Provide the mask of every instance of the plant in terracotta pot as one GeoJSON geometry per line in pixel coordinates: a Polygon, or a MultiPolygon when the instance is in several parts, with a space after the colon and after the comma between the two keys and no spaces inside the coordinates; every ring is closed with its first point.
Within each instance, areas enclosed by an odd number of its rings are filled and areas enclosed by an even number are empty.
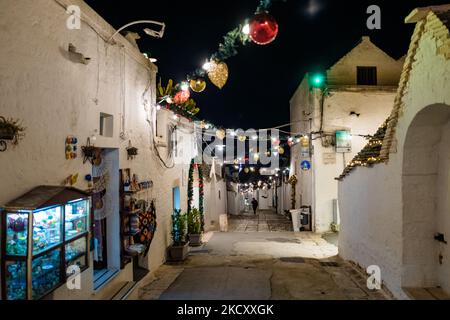
{"type": "Polygon", "coordinates": [[[0,151],[5,151],[7,147],[6,142],[2,140],[7,140],[11,141],[13,145],[17,145],[20,140],[24,137],[25,133],[24,134],[25,128],[21,124],[20,120],[8,119],[4,117],[0,116],[0,151]]]}
{"type": "Polygon", "coordinates": [[[200,246],[202,243],[202,232],[201,219],[201,215],[199,210],[195,208],[194,208],[188,213],[187,218],[188,226],[189,242],[191,246],[200,246]]]}
{"type": "Polygon", "coordinates": [[[188,254],[188,250],[187,231],[187,213],[181,213],[181,210],[175,210],[172,215],[172,236],[173,244],[169,247],[169,251],[170,257],[172,261],[181,261],[185,260],[188,254]]]}

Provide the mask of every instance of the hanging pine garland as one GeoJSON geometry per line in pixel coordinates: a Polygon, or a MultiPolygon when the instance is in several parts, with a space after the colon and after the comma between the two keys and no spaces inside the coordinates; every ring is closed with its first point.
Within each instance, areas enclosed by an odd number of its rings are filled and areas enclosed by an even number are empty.
{"type": "Polygon", "coordinates": [[[294,174],[288,181],[288,182],[291,186],[291,205],[292,209],[295,209],[296,207],[296,186],[298,182],[298,180],[296,176],[294,174]]]}
{"type": "Polygon", "coordinates": [[[193,209],[194,193],[194,170],[196,169],[198,170],[199,180],[199,210],[201,217],[202,232],[204,229],[204,184],[203,173],[202,169],[199,165],[195,163],[194,159],[192,159],[189,170],[188,185],[188,213],[193,209]]]}
{"type": "Polygon", "coordinates": [[[204,216],[204,184],[203,171],[201,166],[197,165],[199,177],[199,209],[201,217],[201,221],[202,231],[204,231],[204,223],[205,225],[204,216]]]}
{"type": "Polygon", "coordinates": [[[191,162],[189,170],[188,183],[188,211],[189,213],[192,209],[193,200],[194,192],[193,188],[194,178],[194,159],[192,159],[191,162]]]}
{"type": "MultiPolygon", "coordinates": [[[[235,28],[227,33],[223,38],[223,42],[219,44],[218,50],[211,55],[209,60],[210,62],[215,61],[218,63],[224,63],[228,59],[237,55],[240,46],[244,46],[251,41],[252,36],[245,32],[245,28],[249,26],[245,24],[241,24],[235,28]]],[[[255,17],[262,14],[268,15],[267,13],[272,5],[272,2],[276,1],[280,1],[284,2],[288,0],[261,0],[257,8],[255,13],[255,17]]],[[[209,71],[202,68],[198,68],[198,69],[194,71],[187,77],[188,81],[193,80],[202,79],[206,78],[207,74],[209,71]]],[[[271,40],[266,42],[268,43],[274,39],[274,35],[271,40]]]]}

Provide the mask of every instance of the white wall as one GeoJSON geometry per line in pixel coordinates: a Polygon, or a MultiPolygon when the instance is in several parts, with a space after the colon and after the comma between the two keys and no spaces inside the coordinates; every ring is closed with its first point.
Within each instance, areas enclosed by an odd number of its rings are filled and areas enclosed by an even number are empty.
{"type": "MultiPolygon", "coordinates": [[[[151,149],[151,134],[149,122],[155,101],[156,67],[148,62],[140,53],[120,36],[115,39],[124,47],[106,45],[103,39],[115,31],[82,1],[77,0],[69,1],[80,6],[84,17],[94,25],[100,36],[84,23],[81,30],[69,30],[65,27],[67,16],[64,9],[54,1],[26,1],[2,0],[0,40],[3,44],[0,48],[0,82],[0,116],[22,119],[26,130],[26,136],[15,149],[11,147],[0,157],[0,181],[0,203],[6,203],[34,187],[41,184],[58,185],[70,174],[79,173],[80,177],[75,187],[86,189],[87,185],[83,177],[92,171],[89,163],[83,164],[81,150],[77,160],[65,160],[65,140],[68,135],[78,136],[80,150],[88,137],[97,134],[95,145],[99,147],[118,149],[120,153],[119,168],[130,168],[141,180],[150,179],[154,181],[154,188],[149,192],[148,199],[155,199],[158,219],[158,228],[148,256],[150,269],[154,271],[165,259],[165,249],[170,243],[170,231],[172,207],[172,187],[179,185],[181,189],[181,201],[184,211],[187,203],[186,184],[182,185],[182,174],[187,179],[187,166],[180,165],[170,170],[162,168],[151,149]],[[100,111],[114,115],[114,135],[111,139],[98,136],[100,111]],[[92,59],[89,65],[74,63],[67,58],[68,43],[73,43],[79,51],[92,59]],[[140,151],[135,160],[127,160],[126,151],[129,139],[140,151]],[[126,141],[119,138],[122,114],[125,120],[126,141]],[[122,80],[125,84],[125,93],[121,94],[122,80]],[[125,74],[120,67],[124,60],[125,74]],[[150,90],[145,90],[150,83],[150,90]]],[[[91,296],[91,286],[84,286],[82,291],[69,291],[62,287],[53,294],[54,298],[62,299],[106,297],[111,293],[100,292],[95,296],[91,296]]],[[[128,266],[109,287],[132,279],[128,266]]],[[[92,281],[92,268],[82,273],[83,283],[92,281]]]]}
{"type": "MultiPolygon", "coordinates": [[[[323,147],[320,139],[313,141],[314,151],[312,165],[314,190],[315,220],[315,228],[316,232],[324,232],[330,230],[330,225],[333,221],[333,200],[338,198],[338,184],[335,178],[338,177],[345,167],[362,148],[369,142],[364,138],[357,135],[364,135],[373,134],[384,121],[388,117],[394,103],[395,93],[391,90],[384,91],[380,89],[371,91],[332,91],[330,97],[325,100],[324,113],[324,127],[326,131],[332,133],[337,130],[350,130],[352,134],[352,152],[348,153],[335,153],[335,151],[335,146],[323,147]],[[336,158],[334,164],[326,164],[324,160],[324,154],[334,153],[336,158]],[[360,114],[359,117],[349,115],[352,110],[360,114]]],[[[320,120],[316,118],[314,123],[320,123],[320,120]]]]}
{"type": "MultiPolygon", "coordinates": [[[[404,166],[406,160],[404,150],[408,129],[418,113],[426,107],[445,104],[450,106],[450,61],[438,50],[441,45],[431,34],[426,33],[419,43],[406,94],[403,98],[404,105],[396,129],[397,153],[391,153],[388,164],[379,164],[372,168],[357,168],[339,184],[339,194],[341,218],[341,229],[339,243],[340,254],[346,259],[355,261],[365,267],[374,264],[381,266],[383,280],[389,289],[399,298],[407,298],[402,289],[403,281],[408,281],[409,264],[408,255],[404,247],[404,242],[414,244],[414,238],[406,238],[408,225],[403,219],[408,213],[408,203],[404,203],[403,192],[415,187],[408,180],[408,171],[404,166]]],[[[439,157],[439,176],[434,196],[438,198],[438,206],[434,209],[438,214],[446,209],[448,198],[448,149],[440,150],[439,157]]],[[[422,170],[433,168],[432,161],[425,161],[425,157],[434,155],[425,149],[417,153],[417,159],[410,159],[410,164],[416,162],[416,166],[422,163],[422,170]]],[[[446,291],[450,292],[448,261],[440,267],[438,282],[446,291]]],[[[436,229],[447,235],[450,231],[447,211],[436,223],[436,229]]],[[[438,257],[433,252],[433,246],[416,246],[415,251],[424,257],[431,252],[435,262],[438,257]]],[[[448,127],[444,127],[442,142],[448,141],[448,127]]],[[[446,248],[442,253],[445,261],[449,259],[449,252],[446,248]]],[[[433,146],[431,132],[427,144],[433,146]]],[[[431,233],[431,225],[423,227],[431,233]]],[[[415,194],[423,197],[423,187],[421,192],[415,194]]],[[[421,263],[417,260],[411,263],[416,265],[421,263]]],[[[426,279],[418,279],[426,285],[426,279]]]]}
{"type": "Polygon", "coordinates": [[[224,180],[216,181],[212,180],[205,183],[204,191],[205,207],[204,205],[205,219],[205,231],[211,231],[219,229],[219,218],[221,214],[227,214],[227,197],[226,184],[224,180]]]}
{"type": "Polygon", "coordinates": [[[267,189],[263,189],[258,191],[258,204],[259,210],[268,210],[270,205],[269,198],[269,190],[267,189]]]}
{"type": "Polygon", "coordinates": [[[317,232],[325,232],[330,230],[330,226],[333,221],[333,200],[338,198],[338,184],[335,179],[342,171],[346,165],[366,144],[368,140],[357,135],[373,134],[389,115],[392,109],[396,92],[396,86],[400,77],[402,63],[390,57],[372,43],[366,36],[358,45],[328,70],[329,94],[325,97],[323,109],[323,123],[321,127],[321,106],[322,92],[309,86],[308,74],[304,78],[291,100],[291,131],[302,134],[317,132],[321,129],[328,135],[334,135],[336,130],[352,130],[352,152],[344,154],[335,152],[335,146],[324,147],[320,139],[312,140],[313,152],[309,157],[301,157],[299,145],[295,145],[291,150],[291,175],[296,174],[299,180],[297,187],[297,206],[305,205],[312,207],[313,215],[313,229],[317,232]],[[357,66],[377,66],[378,72],[378,86],[356,86],[356,72],[357,66]],[[304,160],[311,161],[312,167],[310,171],[300,171],[300,164],[304,160]],[[325,163],[324,158],[325,154],[335,154],[335,163],[325,163]],[[357,113],[360,117],[350,116],[351,111],[357,113]]]}
{"type": "MultiPolygon", "coordinates": [[[[436,219],[433,232],[443,233],[447,238],[450,237],[450,214],[449,216],[450,209],[450,184],[450,123],[448,122],[443,128],[441,133],[442,137],[440,144],[438,168],[437,187],[437,206],[436,219]]],[[[444,257],[442,265],[436,263],[437,283],[442,285],[447,292],[450,292],[450,263],[449,259],[450,255],[450,249],[448,245],[437,243],[433,244],[437,246],[436,251],[437,255],[441,254],[444,257]]],[[[437,262],[435,255],[433,260],[437,262]]]]}
{"type": "Polygon", "coordinates": [[[393,293],[400,297],[401,277],[401,262],[402,258],[401,243],[401,236],[402,232],[401,217],[402,207],[398,190],[401,190],[401,178],[399,174],[401,167],[390,165],[378,165],[371,169],[357,168],[339,185],[339,200],[341,220],[339,239],[339,254],[344,259],[356,262],[365,268],[374,264],[381,268],[382,279],[393,293]]]}
{"type": "MultiPolygon", "coordinates": [[[[338,198],[336,177],[340,174],[349,161],[365,146],[367,140],[359,135],[373,134],[388,116],[393,106],[395,94],[394,90],[377,87],[370,89],[352,88],[339,88],[331,89],[330,96],[325,99],[324,108],[324,122],[323,127],[326,133],[333,134],[337,130],[352,130],[352,152],[344,154],[335,152],[335,146],[324,147],[320,139],[313,140],[314,154],[309,158],[300,158],[300,145],[292,147],[291,172],[296,173],[299,180],[297,188],[297,205],[312,205],[315,232],[325,232],[330,230],[330,225],[333,220],[333,200],[338,198]],[[308,171],[300,171],[300,164],[302,160],[309,160],[312,164],[312,169],[308,171]],[[325,164],[324,155],[332,153],[335,157],[335,163],[325,164]],[[349,115],[351,111],[358,113],[359,117],[349,115]]],[[[320,127],[320,94],[312,93],[314,97],[313,104],[314,112],[310,114],[312,131],[317,131],[320,127]]],[[[299,103],[296,107],[291,107],[293,118],[298,119],[299,110],[304,111],[311,108],[299,103]]],[[[301,128],[306,128],[303,120],[294,132],[301,128]]]]}

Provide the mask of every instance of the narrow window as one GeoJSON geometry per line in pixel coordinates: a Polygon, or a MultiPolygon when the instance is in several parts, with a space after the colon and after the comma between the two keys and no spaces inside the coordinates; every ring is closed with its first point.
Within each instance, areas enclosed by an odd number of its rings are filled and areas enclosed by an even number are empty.
{"type": "Polygon", "coordinates": [[[377,85],[377,67],[366,67],[358,66],[357,69],[357,85],[377,85]]]}
{"type": "Polygon", "coordinates": [[[114,119],[112,115],[104,113],[100,113],[100,135],[106,137],[113,137],[113,127],[114,119]]]}

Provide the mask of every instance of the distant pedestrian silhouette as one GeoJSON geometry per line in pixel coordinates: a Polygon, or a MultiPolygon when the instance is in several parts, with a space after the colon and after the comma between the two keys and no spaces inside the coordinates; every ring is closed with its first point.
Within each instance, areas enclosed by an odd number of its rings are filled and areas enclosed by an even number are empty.
{"type": "Polygon", "coordinates": [[[257,200],[254,198],[253,199],[251,203],[253,208],[253,209],[255,216],[256,214],[256,212],[259,204],[257,200]]]}

